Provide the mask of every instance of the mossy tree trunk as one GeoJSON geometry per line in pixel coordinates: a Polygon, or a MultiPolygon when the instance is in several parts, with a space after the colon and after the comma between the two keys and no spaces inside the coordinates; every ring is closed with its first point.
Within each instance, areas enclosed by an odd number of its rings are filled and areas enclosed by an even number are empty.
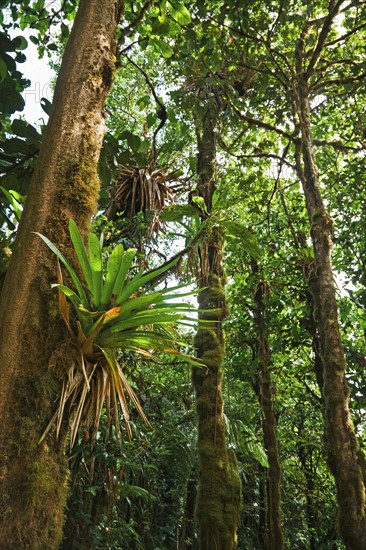
{"type": "MultiPolygon", "coordinates": [[[[266,472],[266,493],[264,550],[281,550],[283,546],[283,539],[280,508],[281,500],[281,478],[280,461],[276,430],[276,424],[271,377],[269,368],[270,358],[269,344],[266,326],[265,313],[269,289],[268,284],[260,280],[254,292],[254,319],[257,338],[258,381],[257,392],[261,408],[263,437],[269,466],[266,472]]],[[[254,275],[258,275],[258,263],[252,260],[252,271],[254,275]]]]}
{"type": "Polygon", "coordinates": [[[298,42],[296,54],[296,75],[293,86],[293,98],[295,123],[300,137],[297,147],[296,160],[297,172],[302,184],[311,228],[311,233],[315,255],[314,268],[309,276],[309,289],[311,293],[314,307],[314,314],[319,337],[319,352],[323,367],[323,394],[325,405],[325,427],[328,464],[335,479],[339,509],[339,524],[340,534],[348,550],[366,549],[366,511],[365,488],[362,469],[358,459],[358,446],[349,408],[349,390],[345,375],[346,371],[346,361],[340,335],[336,294],[331,258],[333,222],[325,207],[318,183],[318,174],[311,131],[310,84],[322,47],[326,40],[333,20],[339,8],[339,3],[331,1],[329,7],[329,14],[324,23],[317,47],[309,63],[304,47],[307,28],[298,42]]]}
{"type": "MultiPolygon", "coordinates": [[[[205,287],[198,297],[199,307],[210,312],[199,314],[202,319],[209,319],[213,322],[210,328],[198,330],[195,340],[198,356],[207,367],[207,371],[196,367],[193,372],[193,381],[196,393],[196,404],[198,416],[198,445],[200,465],[196,512],[199,528],[200,550],[233,550],[236,546],[237,532],[241,499],[241,489],[234,452],[226,446],[221,384],[224,355],[224,342],[222,322],[226,316],[227,308],[225,298],[225,275],[222,262],[222,255],[224,240],[220,227],[214,227],[207,241],[201,245],[200,286],[205,287]]],[[[198,131],[199,186],[198,193],[204,200],[207,212],[212,212],[212,196],[216,186],[216,134],[219,110],[217,102],[207,102],[206,110],[203,116],[201,135],[198,131]]]]}
{"type": "Polygon", "coordinates": [[[1,482],[0,548],[5,549],[58,549],[61,543],[64,520],[64,508],[68,490],[68,469],[62,439],[57,442],[53,433],[39,446],[38,441],[53,413],[61,386],[61,377],[67,364],[72,358],[72,350],[58,312],[57,296],[49,287],[57,280],[55,258],[34,232],[39,232],[47,236],[64,252],[70,255],[70,246],[67,229],[69,218],[73,217],[84,235],[88,230],[91,216],[96,210],[99,187],[97,166],[104,133],[103,106],[114,76],[116,46],[114,38],[123,3],[119,0],[81,0],[80,5],[65,52],[56,86],[53,106],[27,199],[1,296],[0,311],[0,398],[1,436],[0,446],[1,482]]]}

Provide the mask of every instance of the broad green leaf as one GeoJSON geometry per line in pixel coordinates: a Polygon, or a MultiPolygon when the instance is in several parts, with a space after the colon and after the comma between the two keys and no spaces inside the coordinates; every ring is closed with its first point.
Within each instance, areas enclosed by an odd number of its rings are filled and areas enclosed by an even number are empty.
{"type": "Polygon", "coordinates": [[[128,301],[123,304],[123,308],[122,306],[120,316],[124,316],[130,313],[131,311],[136,312],[140,309],[148,307],[156,303],[160,296],[161,296],[161,292],[155,292],[150,294],[141,296],[134,298],[129,299],[128,301]]]}
{"type": "Polygon", "coordinates": [[[109,168],[107,160],[104,157],[103,159],[101,154],[99,161],[98,170],[98,172],[99,178],[103,187],[110,185],[112,176],[111,171],[109,168]]]}
{"type": "Polygon", "coordinates": [[[141,97],[136,101],[136,104],[139,108],[141,110],[145,109],[150,103],[151,99],[149,95],[145,95],[141,97]]]}
{"type": "Polygon", "coordinates": [[[162,39],[154,38],[155,39],[151,39],[151,42],[156,45],[157,49],[160,51],[164,58],[169,59],[172,55],[172,50],[169,44],[163,40],[162,39]]]}
{"type": "Polygon", "coordinates": [[[252,440],[248,440],[246,444],[248,451],[257,462],[263,467],[268,468],[269,466],[268,459],[265,451],[263,447],[257,442],[252,440]]]}
{"type": "Polygon", "coordinates": [[[138,136],[127,130],[126,130],[119,135],[120,139],[126,139],[129,146],[133,151],[138,151],[139,148],[141,143],[141,139],[138,136]]]}
{"type": "Polygon", "coordinates": [[[133,347],[137,347],[150,350],[160,350],[164,347],[167,347],[173,343],[177,346],[181,344],[176,338],[161,334],[155,331],[138,330],[140,331],[126,329],[118,334],[102,333],[99,334],[97,340],[97,344],[103,346],[116,349],[129,349],[133,347]]]}
{"type": "Polygon", "coordinates": [[[155,18],[152,23],[152,30],[153,34],[164,35],[169,35],[170,33],[171,20],[166,17],[162,16],[158,16],[160,17],[155,18]]]}
{"type": "Polygon", "coordinates": [[[208,214],[207,207],[204,198],[199,196],[195,196],[192,198],[192,202],[202,211],[207,214],[208,214]]]}
{"type": "Polygon", "coordinates": [[[22,139],[16,138],[11,138],[7,140],[0,143],[1,149],[7,154],[11,155],[16,154],[17,156],[24,155],[28,155],[30,156],[38,151],[38,147],[32,143],[28,143],[22,139]]]}
{"type": "Polygon", "coordinates": [[[182,314],[173,314],[159,313],[159,317],[153,311],[149,313],[144,311],[144,315],[138,314],[131,316],[123,321],[119,321],[110,328],[111,333],[117,333],[130,328],[142,326],[153,325],[156,323],[162,324],[167,323],[175,323],[182,319],[182,314]]]}
{"type": "Polygon", "coordinates": [[[14,45],[15,49],[20,50],[24,50],[27,48],[28,44],[28,43],[25,37],[23,36],[16,36],[12,41],[12,42],[14,45]]]}
{"type": "Polygon", "coordinates": [[[227,238],[232,238],[239,239],[244,251],[256,259],[259,259],[260,255],[260,250],[258,242],[256,236],[250,231],[245,227],[239,223],[232,221],[224,221],[222,225],[225,231],[227,238]]]}
{"type": "Polygon", "coordinates": [[[140,153],[141,153],[145,152],[151,148],[151,144],[149,140],[144,140],[142,141],[141,142],[138,151],[140,153]]]}
{"type": "Polygon", "coordinates": [[[191,21],[191,17],[188,10],[187,9],[183,3],[179,2],[168,2],[168,5],[172,16],[175,21],[181,25],[187,25],[192,22],[191,21]]]}
{"type": "MultiPolygon", "coordinates": [[[[21,204],[14,196],[13,193],[16,193],[11,190],[10,192],[7,190],[2,186],[0,186],[0,189],[3,193],[12,207],[14,211],[14,215],[19,223],[22,212],[22,209],[20,208],[21,204]]],[[[15,194],[18,195],[19,197],[19,194],[15,194]]]]}
{"type": "Polygon", "coordinates": [[[43,97],[42,96],[40,103],[43,110],[47,115],[49,115],[51,110],[52,104],[47,98],[43,97]]]}
{"type": "Polygon", "coordinates": [[[108,260],[106,271],[106,275],[102,293],[101,302],[101,308],[107,307],[111,300],[113,292],[114,287],[121,267],[123,262],[124,256],[124,250],[122,245],[118,243],[113,250],[108,260]]]}
{"type": "Polygon", "coordinates": [[[152,113],[149,113],[147,116],[146,121],[147,119],[147,124],[148,128],[152,127],[156,122],[157,121],[157,117],[156,114],[152,113]]]}
{"type": "Polygon", "coordinates": [[[20,137],[31,139],[34,144],[35,141],[38,145],[41,141],[41,135],[37,131],[35,127],[23,120],[19,119],[15,119],[12,123],[12,129],[15,134],[20,137]]]}

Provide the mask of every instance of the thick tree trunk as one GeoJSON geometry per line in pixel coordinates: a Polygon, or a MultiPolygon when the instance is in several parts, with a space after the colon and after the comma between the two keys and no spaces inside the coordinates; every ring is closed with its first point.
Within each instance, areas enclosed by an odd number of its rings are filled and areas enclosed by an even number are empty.
{"type": "MultiPolygon", "coordinates": [[[[281,498],[281,477],[280,462],[277,438],[271,378],[269,369],[270,355],[268,338],[266,329],[265,314],[265,301],[268,287],[265,282],[259,282],[254,293],[254,300],[255,304],[254,315],[257,337],[258,383],[258,394],[262,415],[262,424],[264,443],[267,455],[269,467],[266,473],[266,488],[265,529],[264,550],[281,550],[283,546],[283,539],[280,508],[281,498]]],[[[258,264],[252,260],[252,270],[255,275],[258,271],[258,264]]]]}
{"type": "Polygon", "coordinates": [[[1,296],[0,311],[0,406],[1,428],[0,454],[1,470],[1,491],[0,548],[5,549],[57,549],[61,542],[64,519],[64,507],[67,495],[68,469],[62,442],[56,442],[53,433],[39,446],[38,441],[53,412],[61,385],[60,379],[68,361],[72,360],[72,347],[67,340],[58,311],[57,298],[49,286],[57,279],[55,257],[33,232],[38,231],[50,238],[61,250],[70,252],[67,228],[69,218],[73,217],[84,234],[88,229],[91,215],[96,209],[99,188],[97,165],[104,132],[103,106],[113,79],[115,62],[115,32],[122,4],[120,0],[81,0],[79,8],[62,63],[55,91],[54,102],[27,200],[1,296]]]}
{"type": "MultiPolygon", "coordinates": [[[[210,312],[200,314],[200,318],[213,320],[211,327],[198,330],[195,340],[198,356],[207,367],[207,371],[196,367],[193,372],[193,381],[196,393],[196,402],[198,417],[198,444],[200,464],[198,493],[196,507],[196,516],[199,524],[200,542],[200,550],[231,550],[236,547],[241,497],[241,487],[234,452],[226,446],[221,386],[224,345],[222,322],[227,313],[224,290],[225,286],[225,276],[222,264],[223,236],[220,228],[214,227],[208,241],[201,246],[201,273],[200,286],[205,287],[198,297],[199,307],[210,312]]],[[[216,102],[207,107],[203,120],[202,134],[198,141],[200,182],[199,187],[199,195],[204,198],[207,211],[211,211],[213,193],[216,186],[216,132],[218,113],[216,102]]]]}
{"type": "Polygon", "coordinates": [[[339,523],[340,533],[348,550],[357,550],[366,549],[366,511],[365,488],[362,469],[358,460],[358,447],[349,409],[349,390],[345,375],[346,362],[340,335],[335,285],[331,261],[331,250],[333,230],[333,223],[324,205],[318,184],[317,169],[312,140],[308,81],[305,74],[300,75],[302,63],[298,62],[298,79],[294,88],[294,111],[301,138],[301,148],[298,148],[296,161],[298,174],[303,187],[310,224],[315,257],[315,265],[309,277],[309,286],[314,306],[314,314],[319,336],[319,351],[323,367],[323,395],[325,403],[325,421],[328,464],[335,478],[339,511],[339,523]]]}

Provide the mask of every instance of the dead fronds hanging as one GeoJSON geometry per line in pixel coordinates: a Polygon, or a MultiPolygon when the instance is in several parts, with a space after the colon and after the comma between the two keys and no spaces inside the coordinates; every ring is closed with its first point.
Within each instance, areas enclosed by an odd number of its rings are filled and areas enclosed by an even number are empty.
{"type": "Polygon", "coordinates": [[[165,173],[164,168],[154,169],[150,166],[142,167],[135,165],[133,166],[122,166],[118,180],[114,183],[109,192],[110,200],[105,213],[109,220],[115,220],[118,212],[123,212],[126,218],[132,219],[140,212],[155,212],[150,221],[150,234],[158,232],[161,225],[159,214],[165,206],[173,202],[173,192],[167,183],[177,178],[177,172],[165,173]]]}

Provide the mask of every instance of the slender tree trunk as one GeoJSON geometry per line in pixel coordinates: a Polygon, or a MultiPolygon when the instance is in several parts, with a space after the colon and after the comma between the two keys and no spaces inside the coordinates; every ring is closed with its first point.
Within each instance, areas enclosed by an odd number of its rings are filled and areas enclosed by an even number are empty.
{"type": "Polygon", "coordinates": [[[178,533],[177,550],[191,550],[194,532],[194,513],[196,501],[197,487],[196,489],[197,484],[196,479],[191,479],[191,478],[187,480],[187,485],[185,501],[183,513],[182,523],[178,533]]]}
{"type": "Polygon", "coordinates": [[[328,463],[335,479],[339,509],[339,523],[340,533],[348,550],[357,550],[366,549],[366,506],[363,473],[358,460],[358,447],[349,409],[349,390],[345,375],[346,362],[340,335],[336,294],[331,259],[331,252],[333,229],[333,223],[325,207],[318,184],[318,178],[311,131],[309,76],[303,69],[303,41],[299,40],[297,55],[297,77],[293,89],[295,121],[301,137],[301,144],[297,148],[296,161],[297,171],[303,187],[310,224],[315,257],[315,265],[309,277],[309,286],[314,306],[314,314],[319,336],[319,351],[323,367],[323,395],[325,403],[325,417],[326,439],[328,463]]]}
{"type": "Polygon", "coordinates": [[[266,479],[267,475],[266,468],[259,464],[258,463],[259,483],[259,507],[258,530],[258,548],[265,548],[266,532],[266,504],[267,488],[266,479]]]}
{"type": "MultiPolygon", "coordinates": [[[[199,524],[200,542],[200,550],[233,550],[237,543],[237,532],[241,499],[241,487],[234,452],[226,447],[221,386],[224,345],[222,322],[228,313],[225,298],[225,276],[222,263],[222,253],[224,241],[220,227],[213,227],[207,241],[201,247],[201,277],[199,284],[203,288],[198,297],[199,307],[204,310],[212,310],[207,313],[201,313],[199,317],[213,321],[211,327],[198,330],[195,340],[198,356],[207,367],[207,371],[201,368],[195,368],[193,372],[193,382],[195,387],[198,418],[198,444],[200,464],[199,481],[196,510],[196,516],[199,524]]],[[[204,199],[207,211],[211,211],[213,193],[216,187],[216,135],[218,115],[218,105],[214,101],[207,106],[203,117],[202,134],[198,139],[199,161],[199,195],[204,199]]]]}
{"type": "MultiPolygon", "coordinates": [[[[268,338],[266,329],[265,312],[265,302],[268,291],[268,285],[261,281],[257,286],[254,293],[254,318],[256,327],[257,337],[258,382],[258,395],[261,407],[264,444],[267,454],[269,467],[266,473],[266,521],[264,550],[281,550],[283,546],[283,539],[280,508],[281,498],[281,479],[280,462],[277,438],[271,378],[269,369],[270,355],[268,338]]],[[[252,268],[253,274],[258,274],[258,264],[252,260],[252,268]]]]}
{"type": "Polygon", "coordinates": [[[61,250],[70,252],[67,228],[69,218],[73,217],[84,234],[88,229],[91,215],[96,209],[99,187],[97,166],[104,133],[103,106],[114,76],[115,58],[115,33],[122,5],[120,0],[81,0],[80,5],[66,49],[56,86],[53,106],[27,199],[2,293],[0,307],[0,406],[1,428],[0,454],[1,470],[1,491],[0,548],[5,549],[58,549],[61,543],[64,520],[64,508],[68,490],[68,469],[62,441],[56,441],[53,433],[39,446],[38,441],[52,415],[61,386],[61,379],[65,366],[72,359],[72,347],[67,339],[58,311],[57,298],[49,286],[57,279],[55,257],[33,232],[38,231],[50,238],[61,250]]]}
{"type": "MultiPolygon", "coordinates": [[[[314,498],[316,469],[313,467],[312,458],[313,449],[307,445],[299,444],[298,455],[305,480],[306,488],[306,515],[310,550],[316,550],[317,546],[319,527],[319,520],[314,498]]],[[[302,434],[302,424],[299,428],[299,433],[302,434]]]]}

